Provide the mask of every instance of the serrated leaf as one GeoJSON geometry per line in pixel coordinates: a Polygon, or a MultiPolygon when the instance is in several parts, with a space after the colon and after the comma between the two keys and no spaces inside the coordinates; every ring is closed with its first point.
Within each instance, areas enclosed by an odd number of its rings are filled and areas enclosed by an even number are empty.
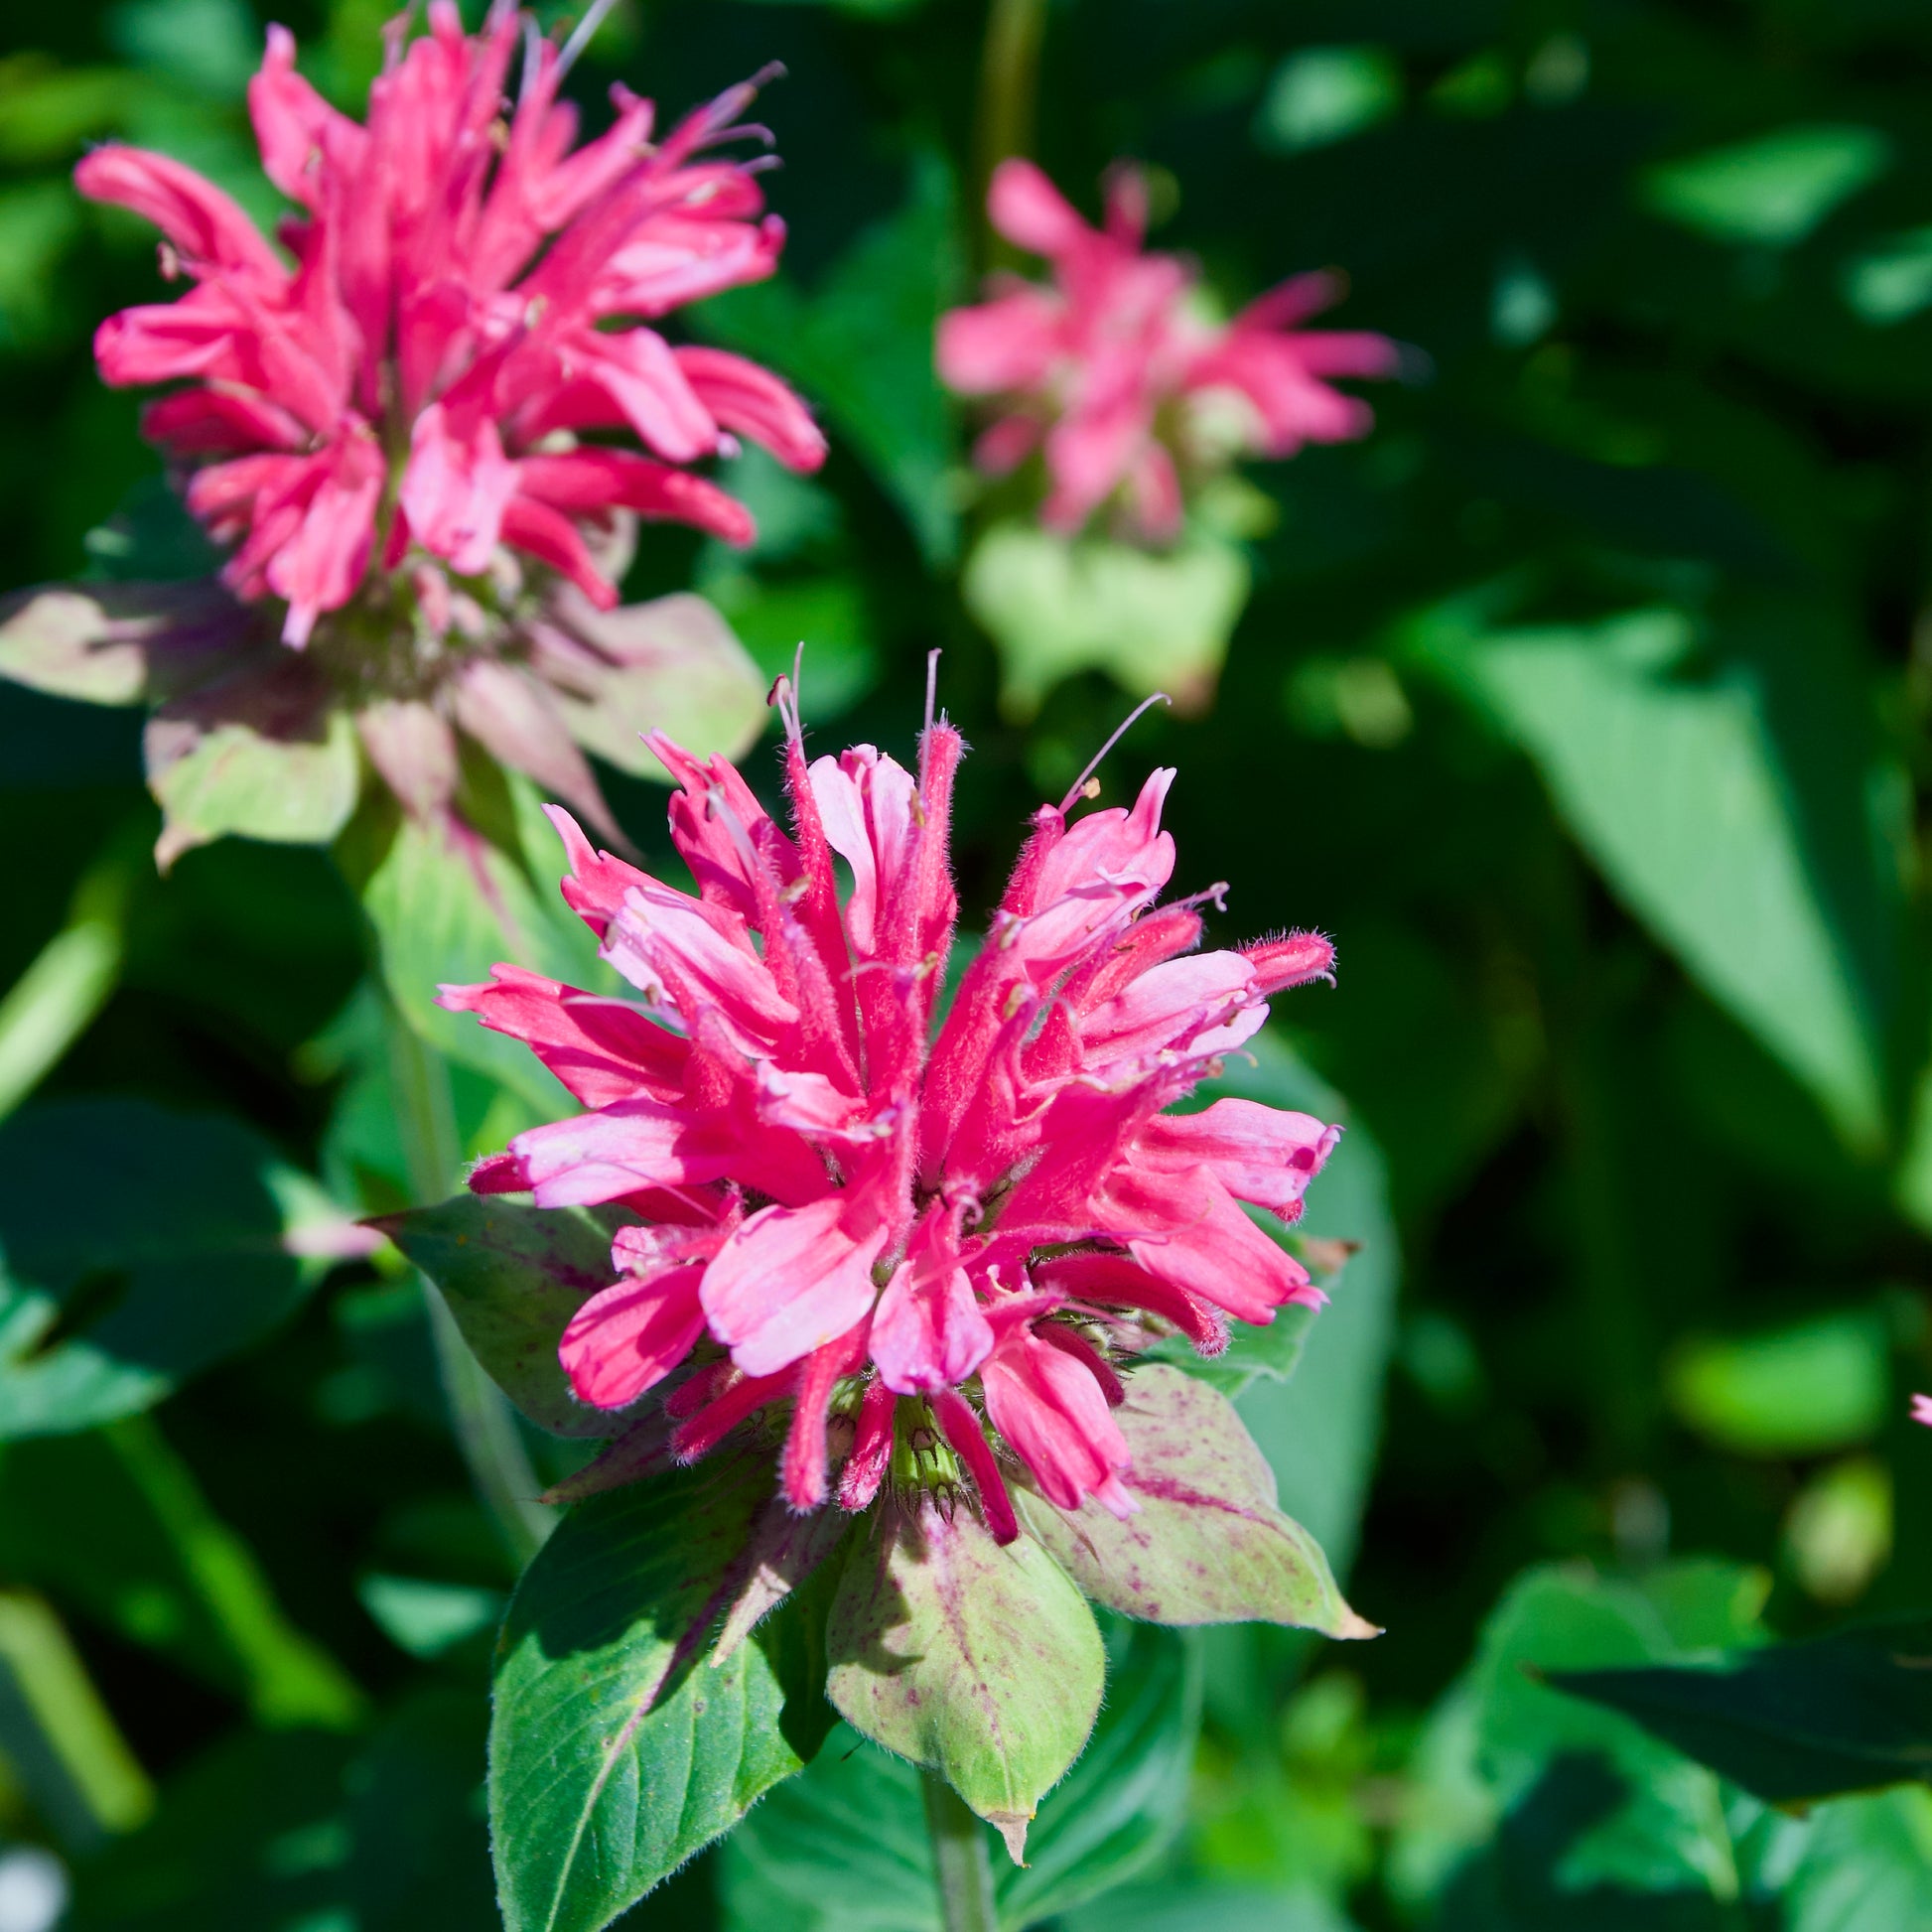
{"type": "Polygon", "coordinates": [[[730,1592],[754,1518],[770,1499],[773,1477],[768,1456],[753,1453],[713,1460],[600,1497],[574,1510],[531,1564],[515,1593],[498,1647],[489,1754],[489,1806],[500,1902],[508,1932],[598,1932],[736,1820],[762,1793],[804,1761],[785,1734],[786,1695],[764,1630],[719,1668],[705,1665],[702,1643],[730,1592]]]}
{"type": "Polygon", "coordinates": [[[1932,1778],[1932,1617],[1914,1615],[1862,1625],[1812,1640],[1733,1652],[1710,1664],[1550,1673],[1554,1688],[1623,1714],[1665,1742],[1770,1803],[1793,1803],[1932,1778]]]}
{"type": "Polygon", "coordinates": [[[976,545],[961,576],[961,595],[972,614],[1000,647],[1004,704],[1015,717],[1031,717],[1052,686],[1084,669],[1101,668],[1137,696],[1164,689],[1186,709],[1200,709],[1210,699],[1250,586],[1250,569],[1239,547],[1200,529],[1170,551],[1148,552],[1102,537],[1065,538],[1028,523],[997,523],[976,545]]]}
{"type": "Polygon", "coordinates": [[[605,1438],[621,1434],[633,1418],[630,1413],[593,1410],[575,1397],[557,1354],[563,1330],[585,1301],[616,1280],[609,1250],[621,1210],[541,1209],[499,1197],[464,1194],[432,1207],[414,1208],[374,1222],[437,1287],[478,1360],[524,1415],[555,1436],[605,1438]]]}
{"type": "Polygon", "coordinates": [[[287,1188],[287,1172],[266,1142],[234,1120],[178,1114],[136,1100],[66,1100],[29,1108],[0,1129],[0,1438],[74,1432],[149,1407],[189,1376],[261,1338],[291,1311],[325,1272],[331,1243],[317,1247],[294,1226],[309,1195],[287,1188]]]}
{"type": "Polygon", "coordinates": [[[1091,1599],[1129,1615],[1173,1625],[1262,1620],[1320,1630],[1331,1636],[1353,1638],[1378,1634],[1341,1597],[1320,1547],[1278,1508],[1274,1474],[1225,1396],[1173,1367],[1151,1363],[1128,1376],[1126,1402],[1115,1413],[1134,1459],[1121,1478],[1140,1510],[1123,1522],[1090,1500],[1077,1512],[1062,1512],[1027,1486],[1015,1490],[1026,1523],[1091,1599]]]}
{"type": "Polygon", "coordinates": [[[22,592],[0,604],[0,675],[46,693],[89,703],[120,706],[162,701],[206,679],[249,645],[252,620],[217,583],[200,581],[55,585],[22,592]]]}
{"type": "Polygon", "coordinates": [[[1071,1582],[1041,1547],[1025,1537],[1003,1548],[963,1504],[946,1515],[929,1495],[882,1505],[848,1558],[828,1626],[828,1697],[856,1730],[914,1763],[940,1771],[972,1809],[1002,1830],[1016,1861],[1039,1798],[1065,1774],[1087,1740],[1101,1697],[1105,1655],[1091,1612],[1071,1582]]]}

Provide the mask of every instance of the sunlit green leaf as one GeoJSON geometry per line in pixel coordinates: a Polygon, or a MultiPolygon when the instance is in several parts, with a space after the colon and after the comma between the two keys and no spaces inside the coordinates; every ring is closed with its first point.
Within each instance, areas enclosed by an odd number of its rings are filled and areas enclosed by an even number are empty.
{"type": "Polygon", "coordinates": [[[786,1700],[767,1630],[716,1668],[704,1661],[703,1639],[718,1612],[755,1513],[770,1496],[770,1462],[754,1454],[713,1460],[594,1499],[571,1514],[524,1574],[498,1645],[490,1744],[490,1819],[500,1896],[507,1932],[597,1932],[736,1820],[761,1793],[801,1765],[785,1729],[786,1700]]]}
{"type": "Polygon", "coordinates": [[[1038,1801],[1067,1771],[1087,1741],[1101,1698],[1105,1656],[1091,1610],[1043,1547],[1024,1536],[1003,1548],[965,1504],[944,1512],[929,1496],[881,1507],[848,1557],[828,1627],[829,1699],[856,1730],[912,1762],[941,1772],[972,1809],[999,1829],[1018,1863],[1038,1801]]]}
{"type": "Polygon", "coordinates": [[[1238,546],[1198,530],[1171,551],[1150,552],[1099,536],[1067,539],[1027,523],[1008,520],[986,531],[967,561],[960,590],[969,610],[1000,647],[1005,704],[1017,717],[1031,717],[1052,686],[1084,669],[1103,669],[1137,696],[1162,689],[1186,709],[1208,704],[1250,585],[1249,567],[1238,546]]]}
{"type": "Polygon", "coordinates": [[[1670,1362],[1665,1382],[1674,1408],[1685,1422],[1721,1446],[1747,1453],[1776,1455],[1809,1454],[1849,1447],[1869,1439],[1881,1424],[1890,1399],[1888,1335],[1882,1313],[1873,1311],[1823,1315],[1793,1326],[1733,1339],[1695,1336],[1681,1345],[1670,1362]]]}
{"type": "Polygon", "coordinates": [[[1844,203],[1883,175],[1891,160],[1891,142],[1875,128],[1854,125],[1817,125],[1783,129],[1748,142],[1657,166],[1646,179],[1646,196],[1655,211],[1722,241],[1782,245],[1799,242],[1844,203]]]}
{"type": "Polygon", "coordinates": [[[1815,812],[1862,811],[1858,790],[1848,798],[1793,791],[1793,761],[1812,755],[1802,743],[1787,752],[1786,726],[1832,735],[1840,711],[1835,690],[1814,689],[1809,716],[1793,718],[1751,665],[1733,659],[1707,671],[1686,664],[1698,632],[1681,613],[1657,609],[1583,627],[1480,631],[1464,613],[1441,612],[1413,633],[1422,655],[1460,683],[1536,760],[1565,819],[1615,889],[1709,990],[1735,1013],[1824,1102],[1849,1140],[1871,1148],[1883,1134],[1876,982],[1886,965],[1869,909],[1884,894],[1874,877],[1875,835],[1835,850],[1815,812]]]}

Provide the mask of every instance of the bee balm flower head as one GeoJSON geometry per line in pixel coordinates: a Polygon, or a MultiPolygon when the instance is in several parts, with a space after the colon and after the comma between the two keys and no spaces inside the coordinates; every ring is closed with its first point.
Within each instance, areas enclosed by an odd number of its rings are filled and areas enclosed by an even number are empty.
{"type": "Polygon", "coordinates": [[[1000,476],[1039,450],[1050,485],[1040,518],[1049,528],[1071,534],[1111,503],[1128,529],[1150,541],[1169,542],[1182,529],[1185,489],[1243,451],[1284,458],[1310,442],[1337,442],[1365,435],[1372,419],[1367,404],[1332,387],[1332,377],[1387,376],[1398,366],[1396,345],[1377,334],[1304,331],[1296,326],[1335,298],[1330,277],[1307,276],[1282,284],[1223,325],[1210,321],[1200,308],[1190,268],[1177,257],[1143,249],[1148,201],[1143,177],[1123,166],[1110,177],[1104,228],[1088,226],[1032,162],[1003,162],[991,182],[987,210],[994,229],[1019,248],[1046,259],[1053,279],[1046,284],[1002,277],[987,301],[941,318],[936,358],[943,381],[963,396],[992,398],[995,416],[975,450],[981,469],[1000,476]]]}
{"type": "Polygon", "coordinates": [[[444,1003],[528,1042],[587,1111],[524,1133],[471,1176],[480,1192],[531,1190],[539,1207],[617,1202],[638,1218],[615,1237],[612,1286],[588,1300],[562,1338],[562,1361],[583,1401],[615,1410],[668,1379],[677,1452],[695,1458],[763,1407],[789,1405],[780,1482],[791,1506],[868,1504],[888,1477],[916,1484],[935,1455],[970,1478],[987,1526],[1004,1542],[1018,1528],[1002,1468],[1017,1466],[1052,1505],[1132,1514],[1121,1368],[1154,1327],[1179,1331],[1208,1353],[1226,1344],[1228,1317],[1267,1323],[1284,1305],[1321,1300],[1306,1271],[1246,1215],[1244,1201],[1291,1223],[1340,1131],[1307,1116],[1230,1098],[1187,1116],[1167,1111],[1263,1025],[1272,993],[1327,971],[1333,949],[1315,934],[1202,954],[1200,898],[1159,904],[1175,860],[1160,814],[1173,771],[1155,771],[1130,809],[1041,808],[988,931],[936,1029],[957,911],[948,861],[949,807],[963,741],[943,718],[926,726],[914,771],[866,745],[808,762],[784,686],[791,827],[780,826],[722,758],[703,764],[660,736],[655,749],[677,780],[669,828],[699,888],[695,897],[592,848],[566,813],[553,812],[570,860],[563,891],[638,997],[615,1001],[500,965],[491,984],[444,989],[444,1003]],[[852,888],[841,902],[834,859],[849,867],[852,888]]]}
{"type": "MultiPolygon", "coordinates": [[[[571,57],[500,0],[471,36],[450,0],[435,0],[420,38],[398,16],[363,123],[336,111],[297,72],[291,36],[275,27],[248,98],[265,172],[294,207],[271,243],[223,192],[174,159],[114,144],[90,153],[75,172],[82,193],[141,214],[162,230],[162,268],[185,292],[108,318],[94,344],[101,376],[113,386],[176,385],[146,408],[143,428],[174,462],[191,511],[227,551],[221,612],[197,605],[192,635],[159,601],[144,630],[145,695],[165,702],[192,685],[207,695],[150,749],[150,775],[169,804],[158,770],[218,722],[316,741],[327,709],[352,709],[370,761],[412,809],[440,808],[456,785],[459,731],[608,823],[577,740],[625,759],[635,732],[609,727],[614,710],[640,711],[639,677],[697,654],[751,684],[751,666],[720,623],[682,610],[613,613],[634,519],[673,519],[738,543],[754,534],[746,508],[690,466],[753,439],[797,471],[819,466],[825,443],[800,401],[765,369],[714,347],[672,345],[654,325],[685,303],[771,274],[784,239],[781,221],[763,211],[757,161],[726,153],[756,87],[744,84],[660,132],[652,104],[617,87],[609,130],[577,146],[577,110],[559,95],[571,57]],[[300,674],[263,651],[275,639],[311,659],[300,674]]],[[[60,643],[83,620],[97,625],[96,645],[126,642],[126,613],[39,608],[8,623],[0,666],[46,688],[94,695],[60,643]]]]}

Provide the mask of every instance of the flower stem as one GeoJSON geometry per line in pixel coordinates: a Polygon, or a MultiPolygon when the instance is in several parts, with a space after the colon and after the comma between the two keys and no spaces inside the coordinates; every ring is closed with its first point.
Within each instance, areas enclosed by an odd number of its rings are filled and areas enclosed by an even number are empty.
{"type": "MultiPolygon", "coordinates": [[[[439,1291],[423,1276],[421,1284],[454,1436],[478,1493],[519,1571],[541,1546],[556,1521],[555,1512],[536,1499],[541,1486],[520,1438],[511,1406],[472,1353],[439,1291]]],[[[424,1202],[440,1201],[456,1185],[462,1162],[447,1067],[389,1001],[385,1003],[390,1072],[411,1193],[424,1202]]]]}
{"type": "MultiPolygon", "coordinates": [[[[987,187],[999,162],[1031,149],[1035,129],[1040,49],[1044,24],[1045,0],[991,0],[983,49],[977,115],[975,154],[977,207],[983,216],[987,187]]],[[[983,266],[995,266],[1006,247],[988,226],[981,229],[983,266]]]]}
{"type": "Polygon", "coordinates": [[[991,1866],[984,1828],[940,1772],[928,1769],[920,1773],[923,1800],[945,1932],[996,1932],[997,1922],[991,1866]]]}

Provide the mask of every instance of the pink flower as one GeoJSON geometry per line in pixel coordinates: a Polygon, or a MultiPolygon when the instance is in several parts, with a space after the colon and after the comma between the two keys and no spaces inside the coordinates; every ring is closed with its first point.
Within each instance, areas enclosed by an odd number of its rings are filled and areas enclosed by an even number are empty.
{"type": "Polygon", "coordinates": [[[1399,361],[1395,344],[1374,334],[1300,331],[1295,326],[1335,299],[1331,278],[1312,274],[1282,284],[1222,326],[1201,313],[1191,270],[1175,256],[1143,251],[1147,197],[1141,176],[1118,167],[1109,181],[1105,228],[1087,226],[1035,165],[1017,158],[1000,164],[989,189],[988,215],[1002,236],[1051,265],[1051,286],[1002,277],[988,302],[948,313],[938,326],[937,362],[942,380],[964,396],[996,398],[997,413],[976,447],[980,469],[1001,476],[1040,449],[1051,488],[1040,514],[1047,527],[1072,534],[1110,502],[1130,529],[1156,543],[1178,536],[1184,516],[1183,486],[1244,451],[1280,458],[1308,443],[1351,440],[1368,432],[1369,406],[1333,387],[1330,377],[1389,376],[1399,361]]]}
{"type": "Polygon", "coordinates": [[[223,576],[240,598],[284,603],[283,641],[298,648],[363,591],[402,601],[440,636],[453,621],[449,578],[464,580],[469,601],[500,605],[518,574],[510,553],[570,582],[600,611],[618,600],[594,546],[624,514],[672,518],[742,543],[753,528],[744,507],[686,467],[750,435],[797,470],[819,465],[825,444],[797,397],[764,370],[717,349],[673,347],[649,325],[682,304],[773,272],[783,224],[764,212],[753,165],[718,156],[755,89],[738,86],[654,140],[654,107],[617,87],[613,127],[575,151],[576,109],[558,98],[567,59],[498,0],[480,35],[466,36],[452,0],[434,0],[427,36],[408,42],[405,14],[391,24],[365,126],[337,112],[295,71],[293,39],[276,26],[248,99],[266,174],[300,210],[281,225],[279,253],[222,191],[169,157],[113,145],[89,154],[75,172],[82,193],[135,210],[162,229],[164,271],[193,285],[176,301],[124,310],[101,325],[94,347],[102,377],[113,386],[184,383],[147,409],[145,431],[192,474],[187,501],[215,538],[234,547],[223,576]],[[579,432],[627,434],[639,448],[578,445],[579,432]],[[514,104],[504,94],[518,45],[526,49],[514,104]]]}
{"type": "Polygon", "coordinates": [[[490,984],[443,989],[443,1004],[525,1040],[588,1111],[524,1133],[471,1175],[479,1192],[531,1190],[539,1207],[618,1202],[639,1217],[613,1245],[617,1284],[588,1300],[563,1337],[562,1360],[581,1399],[614,1409],[680,1374],[665,1399],[680,1455],[695,1458],[766,1404],[790,1405],[781,1488],[801,1511],[827,1499],[837,1449],[841,1507],[867,1507],[894,1466],[904,1480],[945,1443],[997,1536],[1018,1533],[1002,1470],[1011,1455],[1050,1502],[1130,1512],[1117,1362],[1169,1327],[1210,1354],[1226,1344],[1228,1315],[1266,1324],[1282,1305],[1321,1301],[1307,1272],[1248,1217],[1245,1202],[1292,1223],[1340,1131],[1307,1116],[1228,1098],[1187,1116],[1166,1112],[1263,1025],[1271,993],[1328,972],[1333,948],[1314,933],[1199,954],[1201,897],[1159,905],[1175,858],[1159,816],[1173,771],[1156,771],[1131,809],[1041,808],[988,932],[935,1031],[957,912],[948,860],[950,798],[963,741],[944,719],[924,729],[916,774],[867,745],[807,764],[795,708],[782,681],[791,829],[781,828],[723,758],[702,764],[659,734],[651,743],[675,780],[670,831],[699,888],[695,897],[593,848],[566,812],[552,810],[570,862],[562,890],[637,998],[602,998],[502,965],[490,984]],[[834,857],[850,868],[851,889],[840,902],[834,857]]]}
{"type": "Polygon", "coordinates": [[[1915,1422],[1932,1427],[1932,1397],[1924,1394],[1915,1394],[1912,1399],[1912,1418],[1915,1422]]]}

